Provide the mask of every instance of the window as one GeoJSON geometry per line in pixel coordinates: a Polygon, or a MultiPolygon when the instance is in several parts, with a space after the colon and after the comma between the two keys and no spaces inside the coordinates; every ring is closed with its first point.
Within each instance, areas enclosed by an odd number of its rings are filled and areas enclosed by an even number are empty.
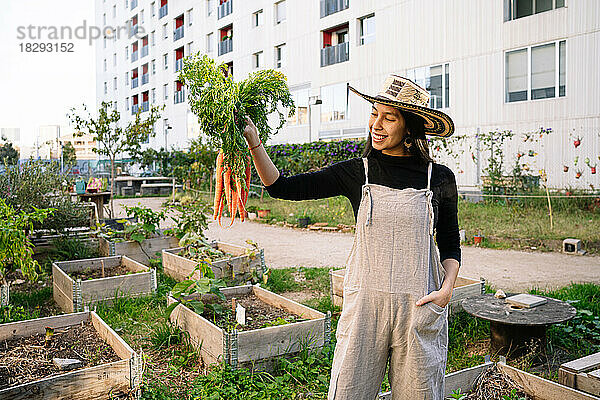
{"type": "Polygon", "coordinates": [[[152,31],[151,34],[151,46],[155,46],[156,43],[155,38],[155,31],[152,31]]]}
{"type": "Polygon", "coordinates": [[[155,75],[156,73],[156,65],[155,60],[152,60],[151,63],[151,67],[152,75],[155,75]]]}
{"type": "Polygon", "coordinates": [[[116,18],[116,5],[113,5],[113,11],[112,15],[113,13],[113,18],[116,18]]]}
{"type": "Polygon", "coordinates": [[[168,84],[164,84],[163,87],[163,96],[164,100],[168,100],[168,84]]]}
{"type": "MultiPolygon", "coordinates": [[[[114,101],[113,105],[114,103],[114,110],[117,110],[118,108],[118,106],[117,101],[114,101]]],[[[83,141],[82,144],[83,146],[83,141]]]]}
{"type": "Polygon", "coordinates": [[[125,100],[126,105],[126,109],[128,112],[129,108],[129,97],[126,97],[126,102],[125,100]]]}
{"type": "Polygon", "coordinates": [[[144,10],[141,10],[140,13],[140,20],[143,25],[144,22],[144,10]]]}
{"type": "Polygon", "coordinates": [[[155,15],[155,2],[152,2],[150,7],[151,9],[151,14],[153,18],[155,15]]]}
{"type": "Polygon", "coordinates": [[[104,72],[108,71],[107,70],[107,60],[105,59],[103,60],[103,64],[104,72]]]}
{"type": "Polygon", "coordinates": [[[253,27],[257,27],[263,25],[264,23],[264,14],[262,9],[252,14],[252,21],[253,27]]]}
{"type": "Polygon", "coordinates": [[[564,0],[504,0],[504,22],[544,12],[554,9],[564,7],[564,0]]]}
{"type": "Polygon", "coordinates": [[[321,89],[321,97],[322,101],[321,110],[321,122],[331,122],[346,119],[347,109],[347,96],[346,83],[341,83],[337,84],[324,86],[321,89]]]}
{"type": "Polygon", "coordinates": [[[113,65],[116,66],[117,64],[117,55],[115,52],[113,55],[113,65]]]}
{"type": "Polygon", "coordinates": [[[308,124],[308,114],[309,88],[291,91],[292,96],[296,109],[296,111],[294,115],[288,119],[288,124],[293,125],[303,125],[308,124]]]}
{"type": "Polygon", "coordinates": [[[190,56],[192,54],[193,42],[191,42],[187,44],[187,55],[190,56]]]}
{"type": "Polygon", "coordinates": [[[105,36],[103,39],[103,47],[106,48],[107,39],[105,36]]]}
{"type": "Polygon", "coordinates": [[[285,44],[281,44],[283,45],[276,46],[275,49],[275,67],[278,68],[282,68],[285,64],[285,44]]]}
{"type": "Polygon", "coordinates": [[[129,73],[128,70],[125,74],[125,83],[127,87],[129,84],[129,73]]]}
{"type": "Polygon", "coordinates": [[[103,25],[106,25],[107,24],[106,19],[106,13],[104,13],[103,16],[103,25]]]}
{"type": "Polygon", "coordinates": [[[275,24],[279,24],[285,21],[286,19],[286,5],[285,0],[279,2],[275,4],[275,24]]]}
{"type": "Polygon", "coordinates": [[[263,58],[263,52],[261,51],[253,54],[253,68],[255,69],[260,68],[264,65],[263,58]]]}
{"type": "Polygon", "coordinates": [[[117,88],[117,77],[114,77],[113,80],[114,89],[116,92],[117,88]]]}
{"type": "Polygon", "coordinates": [[[192,12],[193,10],[191,9],[187,11],[187,15],[188,25],[191,26],[192,24],[192,12]]]}
{"type": "Polygon", "coordinates": [[[155,88],[152,88],[151,90],[152,100],[152,104],[155,104],[156,102],[156,92],[155,88]]]}
{"type": "Polygon", "coordinates": [[[215,8],[215,0],[206,0],[206,4],[207,16],[211,16],[215,8]]]}
{"type": "Polygon", "coordinates": [[[206,52],[209,53],[214,51],[213,46],[213,33],[209,33],[206,37],[206,52]]]}
{"type": "Polygon", "coordinates": [[[165,39],[168,38],[168,24],[164,24],[163,27],[163,36],[165,39]]]}
{"type": "Polygon", "coordinates": [[[163,61],[165,71],[167,68],[168,70],[168,55],[166,54],[163,55],[163,61]]]}
{"type": "Polygon", "coordinates": [[[104,94],[107,94],[107,82],[104,82],[104,94]]]}
{"type": "Polygon", "coordinates": [[[128,46],[125,46],[126,59],[128,60],[129,59],[129,55],[128,46]]]}
{"type": "Polygon", "coordinates": [[[412,80],[419,85],[427,90],[430,94],[430,107],[439,109],[449,107],[449,64],[445,64],[443,65],[436,65],[414,69],[407,71],[406,77],[412,80]]]}
{"type": "Polygon", "coordinates": [[[522,49],[506,52],[505,65],[505,102],[512,102],[550,98],[566,96],[566,42],[565,40],[522,49]]]}
{"type": "Polygon", "coordinates": [[[360,35],[359,40],[359,45],[364,45],[375,41],[375,19],[374,15],[370,15],[362,18],[359,21],[359,31],[360,35]]]}

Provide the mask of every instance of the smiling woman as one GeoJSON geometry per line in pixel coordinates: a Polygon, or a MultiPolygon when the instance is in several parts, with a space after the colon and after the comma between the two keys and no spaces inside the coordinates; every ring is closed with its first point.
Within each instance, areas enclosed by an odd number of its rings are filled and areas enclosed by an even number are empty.
{"type": "Polygon", "coordinates": [[[337,163],[318,171],[286,177],[279,172],[260,143],[256,128],[250,120],[244,134],[250,148],[258,174],[272,197],[293,200],[315,199],[343,195],[350,199],[356,220],[356,234],[353,247],[348,259],[344,284],[344,305],[337,331],[337,338],[328,399],[371,399],[376,398],[389,361],[389,379],[395,398],[399,393],[406,398],[443,399],[444,377],[448,342],[447,307],[459,269],[460,255],[457,214],[457,193],[454,175],[447,167],[433,163],[428,150],[426,135],[449,136],[455,131],[452,121],[446,114],[429,108],[429,93],[408,79],[392,75],[385,81],[383,90],[374,98],[350,89],[373,104],[369,118],[369,137],[362,156],[337,163]]]}

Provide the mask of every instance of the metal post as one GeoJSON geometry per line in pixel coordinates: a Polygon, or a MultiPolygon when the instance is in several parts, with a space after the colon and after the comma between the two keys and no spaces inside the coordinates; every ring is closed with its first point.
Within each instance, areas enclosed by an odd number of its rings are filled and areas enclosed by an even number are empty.
{"type": "Polygon", "coordinates": [[[478,126],[477,130],[476,141],[477,162],[477,185],[481,185],[481,167],[480,140],[480,129],[478,126]]]}
{"type": "Polygon", "coordinates": [[[231,366],[235,369],[237,369],[238,365],[238,333],[237,329],[234,328],[234,329],[230,337],[230,362],[231,366]]]}

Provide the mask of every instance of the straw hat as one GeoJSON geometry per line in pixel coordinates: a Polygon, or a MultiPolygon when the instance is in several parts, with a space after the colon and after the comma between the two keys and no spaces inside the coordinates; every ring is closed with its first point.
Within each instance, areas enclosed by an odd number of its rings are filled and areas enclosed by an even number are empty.
{"type": "Polygon", "coordinates": [[[375,96],[371,96],[361,93],[349,85],[348,89],[372,103],[378,103],[394,107],[404,111],[413,113],[423,118],[425,122],[424,127],[425,133],[433,136],[448,137],[454,133],[454,124],[451,118],[446,114],[438,110],[429,108],[430,95],[427,91],[409,79],[397,75],[391,74],[385,81],[382,90],[375,96]]]}

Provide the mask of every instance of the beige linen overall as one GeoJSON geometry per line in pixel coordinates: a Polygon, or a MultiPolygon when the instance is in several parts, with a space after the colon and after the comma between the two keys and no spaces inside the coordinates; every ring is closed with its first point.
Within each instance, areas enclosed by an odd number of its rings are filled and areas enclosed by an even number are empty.
{"type": "Polygon", "coordinates": [[[444,275],[433,236],[433,219],[432,192],[430,188],[432,164],[428,166],[427,188],[418,190],[410,188],[400,190],[368,183],[368,159],[363,158],[366,179],[357,217],[355,240],[348,259],[344,285],[343,311],[337,327],[337,344],[335,350],[328,399],[333,400],[375,400],[390,359],[389,377],[393,400],[443,400],[448,337],[447,307],[443,308],[431,302],[421,306],[414,305],[419,298],[441,287],[444,275]]]}

